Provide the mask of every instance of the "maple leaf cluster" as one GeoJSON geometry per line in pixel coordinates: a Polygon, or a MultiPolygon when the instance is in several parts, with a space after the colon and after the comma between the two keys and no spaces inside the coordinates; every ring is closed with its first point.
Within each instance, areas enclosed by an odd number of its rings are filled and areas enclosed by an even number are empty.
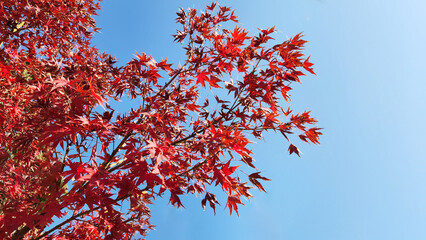
{"type": "Polygon", "coordinates": [[[266,29],[253,36],[241,27],[225,28],[220,26],[239,23],[230,8],[213,3],[201,11],[179,9],[176,21],[182,27],[173,38],[185,48],[185,63],[175,67],[166,60],[158,61],[142,52],[122,67],[116,67],[114,58],[91,46],[91,35],[98,30],[92,17],[100,8],[99,1],[87,0],[30,0],[26,1],[2,0],[0,5],[0,238],[23,239],[128,239],[138,233],[143,236],[152,228],[149,206],[156,197],[168,196],[172,205],[182,207],[181,195],[192,194],[202,196],[201,204],[204,209],[207,204],[214,210],[220,202],[212,191],[220,189],[227,194],[226,207],[238,214],[238,206],[251,197],[250,189],[254,188],[265,191],[260,181],[269,181],[256,169],[249,146],[254,138],[261,138],[264,131],[279,131],[289,142],[289,152],[299,154],[299,150],[289,139],[295,132],[302,141],[317,144],[321,132],[309,112],[293,114],[291,109],[282,106],[285,101],[290,102],[291,83],[298,82],[305,71],[313,74],[312,63],[302,53],[305,42],[300,34],[279,44],[269,45],[274,28],[266,29]],[[109,104],[124,97],[132,99],[139,104],[126,113],[118,113],[109,104]]]}

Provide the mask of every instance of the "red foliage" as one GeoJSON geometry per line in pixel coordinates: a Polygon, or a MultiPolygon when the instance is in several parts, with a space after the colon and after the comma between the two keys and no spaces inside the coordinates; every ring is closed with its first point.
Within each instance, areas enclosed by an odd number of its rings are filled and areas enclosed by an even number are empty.
{"type": "MultiPolygon", "coordinates": [[[[98,30],[91,16],[99,9],[99,2],[94,0],[30,0],[26,1],[2,0],[0,6],[0,238],[25,239],[127,239],[137,232],[143,235],[151,228],[149,206],[155,197],[170,194],[170,204],[183,207],[180,197],[184,194],[205,194],[202,204],[203,209],[207,202],[214,209],[219,202],[211,191],[218,184],[228,196],[227,201],[228,210],[237,212],[242,197],[252,197],[248,190],[253,187],[239,178],[239,174],[254,168],[249,145],[251,136],[261,139],[263,130],[279,130],[288,141],[293,131],[298,131],[300,140],[318,144],[319,128],[306,126],[317,123],[307,112],[291,115],[292,109],[282,109],[283,100],[289,101],[290,83],[299,82],[304,70],[314,74],[309,58],[305,59],[302,52],[305,43],[300,34],[283,43],[268,47],[274,28],[263,30],[255,37],[237,25],[233,30],[221,28],[224,22],[237,22],[237,18],[229,8],[213,4],[199,12],[193,9],[179,11],[177,21],[182,27],[175,36],[175,41],[183,44],[186,51],[186,63],[175,68],[166,60],[158,62],[142,53],[122,67],[116,67],[112,57],[99,51],[90,45],[91,35],[98,30]],[[117,114],[108,103],[119,99],[125,94],[141,104],[125,114],[117,114]],[[201,91],[211,87],[226,89],[229,96],[212,96],[204,101],[200,99],[201,91]],[[237,80],[230,78],[238,74],[237,80]]],[[[261,191],[265,191],[259,180],[270,180],[256,172],[247,175],[249,181],[261,191]]],[[[297,147],[290,143],[289,152],[299,154],[297,147]]]]}

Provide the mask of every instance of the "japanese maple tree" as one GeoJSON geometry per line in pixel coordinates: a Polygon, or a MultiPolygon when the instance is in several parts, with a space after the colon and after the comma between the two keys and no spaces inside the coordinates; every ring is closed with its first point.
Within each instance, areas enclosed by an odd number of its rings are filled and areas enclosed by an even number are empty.
{"type": "Polygon", "coordinates": [[[254,187],[265,192],[261,182],[267,180],[255,167],[250,148],[250,139],[261,138],[264,131],[279,132],[289,143],[289,153],[299,154],[299,150],[291,141],[294,137],[306,142],[318,143],[320,132],[309,112],[295,113],[289,108],[291,83],[300,82],[300,77],[306,73],[314,74],[312,65],[302,52],[305,42],[299,34],[279,44],[271,44],[274,28],[260,30],[254,37],[238,25],[237,17],[230,8],[213,3],[202,11],[181,9],[177,14],[177,23],[181,25],[173,39],[186,50],[184,62],[181,66],[173,65],[166,60],[158,61],[144,53],[136,53],[135,58],[123,66],[116,66],[114,58],[90,45],[91,36],[98,30],[92,17],[100,7],[97,0],[1,0],[0,7],[0,239],[127,239],[138,234],[144,236],[151,227],[149,207],[155,197],[169,197],[171,205],[182,207],[180,197],[185,194],[201,195],[203,209],[208,204],[214,210],[221,200],[216,198],[214,191],[223,191],[228,195],[225,206],[236,213],[244,198],[252,198],[249,190],[254,187]],[[133,100],[133,109],[120,115],[111,104],[124,98],[133,100]]]}

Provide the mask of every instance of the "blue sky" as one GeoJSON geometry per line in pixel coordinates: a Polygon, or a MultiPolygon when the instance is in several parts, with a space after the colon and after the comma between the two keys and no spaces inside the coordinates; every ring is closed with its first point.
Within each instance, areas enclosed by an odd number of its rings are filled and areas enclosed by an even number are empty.
{"type": "MultiPolygon", "coordinates": [[[[314,63],[317,76],[304,77],[302,85],[294,85],[292,106],[299,111],[312,110],[324,132],[319,146],[305,144],[299,146],[303,153],[301,158],[287,155],[285,140],[277,134],[271,134],[253,146],[258,168],[273,181],[265,183],[267,194],[253,191],[255,198],[240,209],[240,217],[230,216],[223,199],[215,217],[211,210],[202,211],[200,200],[190,197],[182,199],[186,209],[176,209],[167,204],[168,199],[157,199],[153,208],[152,222],[157,225],[156,230],[150,232],[148,239],[277,239],[303,240],[308,239],[326,240],[385,239],[426,239],[426,126],[421,122],[425,119],[426,91],[426,70],[424,57],[426,53],[426,2],[419,0],[353,0],[288,0],[244,1],[219,1],[235,9],[242,26],[254,34],[257,28],[276,26],[275,40],[282,41],[302,31],[309,42],[306,52],[314,63]]],[[[203,8],[208,1],[144,1],[136,0],[121,1],[105,0],[97,22],[102,29],[100,34],[96,35],[94,43],[98,48],[118,57],[121,65],[130,60],[135,51],[151,54],[157,59],[168,58],[177,63],[184,60],[180,45],[173,43],[172,35],[178,26],[175,22],[175,13],[179,7],[203,8]]]]}

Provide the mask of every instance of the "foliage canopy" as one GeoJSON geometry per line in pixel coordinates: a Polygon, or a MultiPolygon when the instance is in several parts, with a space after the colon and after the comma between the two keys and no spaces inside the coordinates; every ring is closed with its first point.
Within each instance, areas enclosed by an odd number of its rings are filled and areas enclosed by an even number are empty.
{"type": "Polygon", "coordinates": [[[300,34],[279,44],[269,45],[274,28],[266,29],[253,36],[239,26],[230,29],[221,27],[226,22],[239,22],[231,9],[214,3],[201,11],[180,9],[176,19],[181,28],[173,38],[185,48],[185,63],[181,66],[174,66],[166,60],[158,61],[144,53],[136,53],[136,57],[122,67],[116,67],[114,58],[97,50],[90,42],[92,34],[98,30],[92,17],[100,7],[99,2],[94,0],[31,0],[26,1],[4,0],[0,4],[0,238],[25,239],[128,239],[138,232],[144,236],[151,227],[149,206],[155,197],[168,195],[171,204],[181,208],[181,194],[195,194],[204,196],[201,203],[204,209],[207,204],[214,210],[219,202],[211,191],[215,186],[227,194],[226,207],[237,213],[243,197],[252,198],[249,189],[255,187],[265,192],[260,180],[267,181],[255,167],[249,147],[251,137],[261,138],[264,131],[280,132],[289,142],[289,153],[299,154],[298,148],[290,142],[290,137],[295,136],[306,142],[318,143],[320,132],[309,112],[293,114],[291,108],[282,106],[285,101],[290,102],[290,83],[299,82],[304,73],[314,73],[309,58],[305,58],[302,52],[305,42],[300,34]],[[108,103],[121,100],[124,95],[140,103],[126,113],[120,114],[108,103]],[[229,95],[207,95],[207,99],[200,99],[203,92],[210,89],[225,89],[229,95]]]}

